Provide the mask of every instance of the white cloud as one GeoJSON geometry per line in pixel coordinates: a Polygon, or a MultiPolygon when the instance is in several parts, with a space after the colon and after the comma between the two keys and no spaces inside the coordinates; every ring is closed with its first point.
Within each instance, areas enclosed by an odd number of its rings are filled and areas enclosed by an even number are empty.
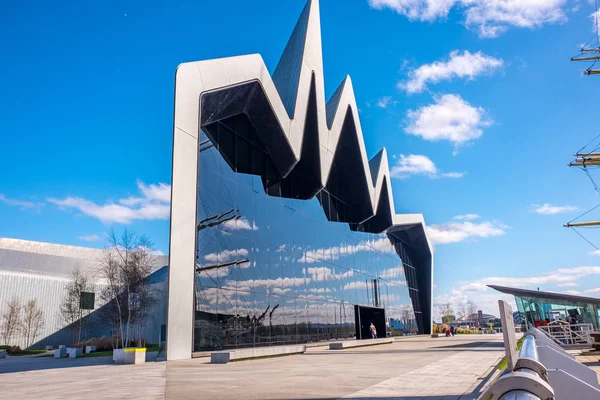
{"type": "Polygon", "coordinates": [[[411,20],[430,21],[430,22],[441,18],[446,18],[450,10],[455,4],[457,0],[368,0],[369,4],[373,8],[378,9],[389,8],[398,13],[405,16],[411,20]]]}
{"type": "Polygon", "coordinates": [[[220,252],[216,253],[210,253],[204,256],[204,260],[210,262],[214,262],[218,263],[226,262],[231,260],[240,258],[247,257],[249,253],[247,249],[243,248],[238,249],[230,250],[225,249],[220,252]]]}
{"type": "Polygon", "coordinates": [[[128,224],[134,220],[165,220],[169,218],[170,214],[170,185],[162,183],[147,185],[138,180],[137,187],[142,192],[142,196],[136,197],[131,197],[120,199],[117,204],[113,202],[109,202],[103,205],[99,205],[89,200],[79,197],[69,196],[63,199],[48,198],[47,201],[57,205],[62,208],[72,208],[78,210],[82,213],[96,218],[105,223],[117,223],[128,224]]]}
{"type": "Polygon", "coordinates": [[[102,238],[98,235],[96,234],[93,234],[89,235],[79,236],[78,239],[89,242],[94,242],[99,240],[102,238]]]}
{"type": "Polygon", "coordinates": [[[481,279],[462,283],[459,288],[462,291],[471,292],[484,291],[488,289],[486,285],[493,285],[523,288],[532,287],[536,287],[547,284],[556,284],[557,287],[573,287],[578,285],[571,283],[587,276],[600,275],[600,266],[580,266],[582,267],[563,268],[543,274],[539,274],[534,276],[524,277],[488,277],[481,279]]]}
{"type": "Polygon", "coordinates": [[[413,175],[426,175],[431,178],[460,178],[464,176],[465,172],[456,172],[444,173],[438,170],[433,161],[426,156],[412,154],[406,155],[400,154],[396,165],[391,168],[390,175],[393,177],[402,179],[407,178],[413,175]]]}
{"type": "Polygon", "coordinates": [[[155,201],[161,203],[170,203],[171,190],[171,186],[165,183],[153,184],[147,185],[140,181],[138,181],[137,184],[138,188],[142,193],[144,197],[135,197],[135,196],[119,200],[119,203],[129,206],[132,206],[140,204],[145,204],[150,201],[155,201]]]}
{"type": "MultiPolygon", "coordinates": [[[[440,244],[457,243],[472,238],[485,238],[504,235],[506,226],[496,221],[484,221],[476,223],[464,218],[464,214],[456,217],[460,222],[453,221],[443,224],[435,224],[427,227],[429,239],[435,244],[440,244]]],[[[475,214],[466,214],[471,217],[475,214]]]]}
{"type": "Polygon", "coordinates": [[[451,294],[444,294],[435,296],[433,300],[434,306],[434,316],[436,321],[440,321],[440,317],[438,311],[438,306],[450,303],[456,314],[459,308],[459,304],[463,304],[471,299],[476,305],[478,310],[480,309],[484,314],[499,315],[498,300],[503,300],[510,304],[514,312],[518,310],[515,303],[514,296],[493,291],[482,293],[470,293],[466,294],[458,290],[452,290],[451,294]]]}
{"type": "Polygon", "coordinates": [[[376,106],[380,108],[387,108],[391,101],[391,97],[389,96],[385,96],[377,100],[376,106]]]}
{"type": "Polygon", "coordinates": [[[344,256],[351,255],[361,251],[377,251],[385,253],[393,253],[395,252],[394,248],[387,237],[383,237],[375,240],[360,241],[357,245],[347,244],[340,244],[340,245],[327,248],[322,248],[311,250],[306,250],[298,262],[302,263],[311,263],[336,259],[344,256]]]}
{"type": "Polygon", "coordinates": [[[471,80],[480,75],[490,74],[503,66],[503,60],[483,54],[482,52],[472,53],[465,51],[462,54],[457,50],[451,52],[447,61],[437,61],[430,64],[425,64],[414,70],[409,71],[409,80],[398,83],[398,87],[404,90],[409,94],[421,92],[425,89],[428,83],[437,83],[444,80],[451,80],[456,77],[459,78],[466,78],[471,80]]]}
{"type": "Polygon", "coordinates": [[[354,270],[348,270],[345,272],[335,274],[335,270],[327,267],[309,267],[306,271],[313,281],[322,281],[339,280],[354,276],[354,270]]]}
{"type": "Polygon", "coordinates": [[[590,17],[592,20],[593,24],[592,28],[592,32],[597,32],[600,28],[600,9],[598,9],[598,10],[590,15],[590,17]]]}
{"type": "Polygon", "coordinates": [[[410,19],[431,22],[441,19],[446,19],[452,7],[464,14],[464,26],[475,29],[480,37],[494,38],[498,36],[511,27],[526,28],[532,29],[548,24],[565,22],[567,18],[565,11],[568,1],[564,0],[368,0],[371,7],[377,9],[389,8],[410,19]]]}
{"type": "Polygon", "coordinates": [[[381,272],[379,277],[383,279],[390,279],[400,277],[404,277],[404,271],[403,266],[397,266],[399,267],[395,267],[387,269],[386,269],[381,272]]]}
{"type": "Polygon", "coordinates": [[[247,280],[243,281],[233,280],[229,280],[226,282],[226,286],[234,290],[239,290],[238,287],[247,288],[255,288],[259,287],[266,288],[282,288],[299,286],[308,284],[311,281],[310,278],[298,277],[279,277],[281,278],[271,279],[247,280]]]}
{"type": "Polygon", "coordinates": [[[567,282],[563,283],[559,283],[555,286],[560,287],[575,287],[580,286],[576,283],[572,282],[567,282]]]}
{"type": "Polygon", "coordinates": [[[367,282],[359,281],[353,281],[348,283],[347,283],[344,285],[343,290],[350,290],[354,289],[358,290],[363,289],[367,289],[367,282]]]}
{"type": "Polygon", "coordinates": [[[465,25],[476,29],[480,37],[489,38],[497,37],[511,27],[527,28],[531,29],[540,27],[546,24],[561,23],[566,21],[567,17],[563,8],[567,4],[567,0],[462,0],[461,2],[465,8],[465,25]]]}
{"type": "Polygon", "coordinates": [[[241,218],[229,220],[220,225],[225,228],[231,230],[250,230],[255,231],[259,229],[255,222],[250,223],[248,219],[242,216],[241,218]]]}
{"type": "Polygon", "coordinates": [[[588,253],[591,255],[600,256],[600,250],[595,250],[588,253]]]}
{"type": "Polygon", "coordinates": [[[492,125],[491,119],[487,118],[483,108],[472,106],[458,95],[452,94],[446,94],[435,98],[435,103],[428,106],[424,106],[416,110],[409,110],[407,114],[407,125],[405,130],[408,134],[419,136],[428,141],[448,140],[454,144],[455,154],[459,146],[482,137],[483,132],[482,128],[492,125]]]}
{"type": "Polygon", "coordinates": [[[202,270],[203,265],[197,264],[196,265],[197,267],[201,269],[200,271],[200,276],[205,278],[204,274],[205,275],[210,278],[215,279],[229,275],[230,271],[230,267],[223,267],[210,269],[206,269],[202,270]]]}
{"type": "Polygon", "coordinates": [[[568,206],[554,206],[548,203],[544,203],[543,205],[535,204],[530,205],[535,208],[534,209],[536,213],[544,215],[553,215],[566,212],[575,211],[579,208],[576,207],[567,205],[568,206]]]}
{"type": "Polygon", "coordinates": [[[453,218],[455,220],[464,221],[468,221],[477,219],[481,218],[479,215],[475,214],[466,214],[462,215],[458,215],[453,218]]]}
{"type": "Polygon", "coordinates": [[[310,293],[316,294],[329,293],[331,292],[331,289],[327,288],[310,288],[306,290],[310,293]]]}
{"type": "Polygon", "coordinates": [[[14,206],[19,207],[22,209],[37,208],[43,207],[43,203],[31,201],[18,200],[14,199],[7,198],[4,194],[0,194],[0,202],[4,203],[10,206],[14,206]]]}

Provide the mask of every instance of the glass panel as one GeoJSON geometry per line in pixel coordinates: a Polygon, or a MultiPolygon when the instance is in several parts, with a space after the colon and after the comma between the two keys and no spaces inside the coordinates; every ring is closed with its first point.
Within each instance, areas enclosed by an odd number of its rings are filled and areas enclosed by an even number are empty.
{"type": "MultiPolygon", "coordinates": [[[[269,157],[251,131],[237,132],[230,129],[212,127],[210,140],[224,143],[199,153],[198,234],[197,240],[196,305],[194,333],[194,351],[313,342],[356,337],[355,304],[365,309],[376,306],[383,309],[383,328],[378,328],[378,336],[413,334],[423,330],[419,303],[418,266],[412,262],[411,254],[413,250],[400,240],[386,235],[352,231],[347,223],[329,222],[317,197],[307,200],[277,196],[289,192],[269,157]]],[[[300,186],[303,177],[294,171],[290,176],[300,186]]]]}

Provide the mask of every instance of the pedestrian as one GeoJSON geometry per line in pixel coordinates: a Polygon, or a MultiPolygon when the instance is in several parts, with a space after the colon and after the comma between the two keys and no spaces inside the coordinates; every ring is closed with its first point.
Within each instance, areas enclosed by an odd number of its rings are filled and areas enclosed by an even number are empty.
{"type": "Polygon", "coordinates": [[[377,337],[377,333],[376,328],[372,322],[370,324],[370,330],[372,337],[372,339],[376,339],[377,337]]]}

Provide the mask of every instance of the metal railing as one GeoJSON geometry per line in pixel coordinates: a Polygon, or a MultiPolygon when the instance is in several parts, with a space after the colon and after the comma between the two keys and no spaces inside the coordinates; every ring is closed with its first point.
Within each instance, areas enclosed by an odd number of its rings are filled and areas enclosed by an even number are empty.
{"type": "Polygon", "coordinates": [[[509,400],[539,400],[554,399],[554,391],[548,381],[548,370],[540,363],[535,337],[531,334],[527,334],[523,340],[522,346],[518,354],[518,358],[512,371],[504,374],[490,385],[478,399],[509,400]]]}
{"type": "MultiPolygon", "coordinates": [[[[592,328],[590,324],[568,325],[557,321],[547,327],[531,328],[524,336],[521,349],[517,351],[516,336],[507,328],[503,334],[507,365],[502,375],[491,383],[477,399],[481,400],[600,400],[600,387],[597,373],[585,365],[578,362],[575,356],[565,350],[571,344],[583,344],[590,335],[592,328]]],[[[512,324],[512,310],[505,301],[499,300],[502,327],[509,328],[512,324]]]]}
{"type": "Polygon", "coordinates": [[[542,400],[537,396],[529,392],[522,390],[515,390],[506,393],[499,398],[499,400],[542,400]]]}
{"type": "Polygon", "coordinates": [[[590,345],[593,341],[590,334],[595,330],[592,324],[570,324],[557,322],[553,322],[545,326],[537,327],[549,337],[561,346],[578,345],[583,345],[581,344],[590,345]]]}

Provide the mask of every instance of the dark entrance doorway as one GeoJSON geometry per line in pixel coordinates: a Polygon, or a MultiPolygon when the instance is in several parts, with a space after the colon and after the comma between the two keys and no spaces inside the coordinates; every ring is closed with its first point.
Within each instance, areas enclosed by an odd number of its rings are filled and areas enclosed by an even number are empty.
{"type": "Polygon", "coordinates": [[[355,316],[356,338],[359,339],[371,339],[370,324],[373,323],[376,328],[378,338],[382,338],[386,337],[385,310],[382,308],[370,307],[355,305],[355,316]]]}

